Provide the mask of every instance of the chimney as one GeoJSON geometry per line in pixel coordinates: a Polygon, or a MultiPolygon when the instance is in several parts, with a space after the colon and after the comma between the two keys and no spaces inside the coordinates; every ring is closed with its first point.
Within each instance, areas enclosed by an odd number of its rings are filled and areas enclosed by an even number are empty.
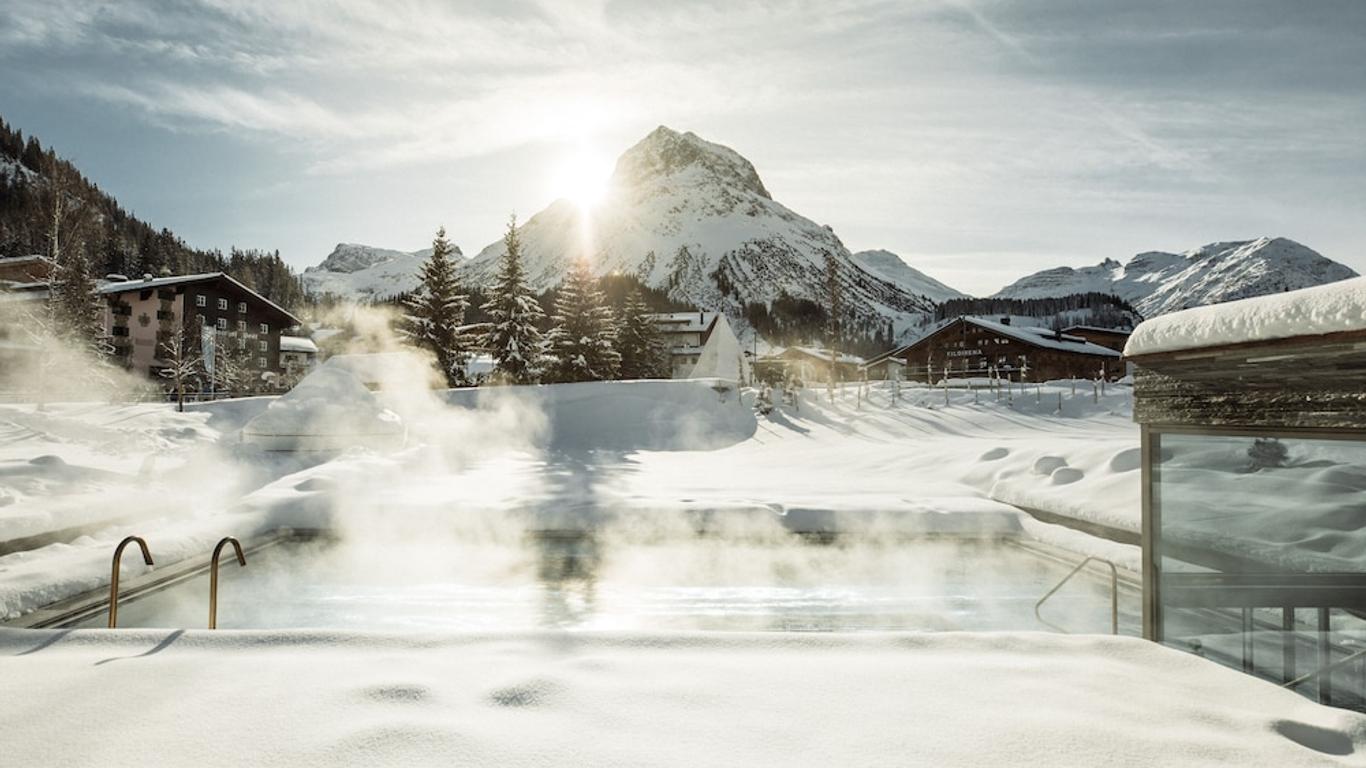
{"type": "Polygon", "coordinates": [[[1011,320],[1009,316],[1002,316],[999,321],[1001,325],[1009,326],[1011,324],[1011,320]]]}

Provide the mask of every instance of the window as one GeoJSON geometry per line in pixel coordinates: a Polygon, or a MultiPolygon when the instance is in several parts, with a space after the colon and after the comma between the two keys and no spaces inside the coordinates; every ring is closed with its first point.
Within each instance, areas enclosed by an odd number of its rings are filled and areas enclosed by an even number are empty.
{"type": "Polygon", "coordinates": [[[257,361],[257,367],[265,369],[267,366],[267,359],[264,357],[259,357],[257,361]]]}
{"type": "MultiPolygon", "coordinates": [[[[1156,575],[1155,608],[1159,641],[1282,683],[1348,657],[1361,633],[1361,609],[1366,603],[1366,561],[1359,553],[1366,522],[1361,513],[1359,490],[1366,475],[1366,442],[1358,438],[1333,439],[1286,430],[1277,436],[1213,429],[1191,434],[1154,429],[1150,436],[1153,549],[1148,555],[1156,575]]],[[[1301,686],[1301,693],[1317,693],[1336,706],[1366,707],[1366,684],[1358,664],[1348,662],[1301,686]]]]}
{"type": "Polygon", "coordinates": [[[216,321],[216,327],[220,330],[227,330],[227,322],[226,318],[218,318],[216,321]]]}
{"type": "Polygon", "coordinates": [[[207,298],[204,294],[199,294],[195,296],[196,307],[207,307],[207,298]]]}
{"type": "Polygon", "coordinates": [[[206,322],[206,317],[202,314],[196,314],[196,322],[199,327],[203,327],[206,322]]]}
{"type": "Polygon", "coordinates": [[[258,342],[258,348],[260,352],[267,352],[269,348],[267,340],[262,340],[258,342]]]}
{"type": "Polygon", "coordinates": [[[246,314],[247,310],[247,306],[246,302],[238,302],[238,314],[246,314]]]}
{"type": "Polygon", "coordinates": [[[237,340],[237,346],[238,350],[245,350],[247,345],[247,341],[245,337],[239,337],[237,340]]]}
{"type": "Polygon", "coordinates": [[[269,325],[266,323],[261,323],[259,326],[260,333],[267,334],[269,333],[269,325]]]}
{"type": "Polygon", "coordinates": [[[246,333],[246,321],[239,320],[236,324],[237,329],[239,333],[246,333]]]}
{"type": "Polygon", "coordinates": [[[225,298],[218,298],[217,305],[219,310],[224,311],[228,310],[228,300],[225,298]]]}

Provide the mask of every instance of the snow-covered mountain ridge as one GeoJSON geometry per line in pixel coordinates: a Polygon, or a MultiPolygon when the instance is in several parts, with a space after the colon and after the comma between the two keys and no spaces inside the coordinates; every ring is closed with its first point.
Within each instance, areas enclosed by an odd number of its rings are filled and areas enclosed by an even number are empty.
{"type": "MultiPolygon", "coordinates": [[[[519,229],[527,278],[540,291],[560,284],[572,259],[588,258],[596,274],[621,273],[634,275],[650,286],[666,289],[673,298],[740,317],[747,303],[772,301],[783,294],[825,302],[827,253],[835,262],[847,318],[880,329],[889,318],[901,324],[922,318],[945,293],[957,293],[907,267],[910,276],[891,276],[860,265],[828,226],[819,225],[774,201],[752,163],[730,148],[661,126],[619,157],[604,202],[587,211],[569,200],[558,200],[523,223],[519,229]]],[[[310,293],[328,292],[360,300],[381,299],[416,286],[416,270],[428,251],[409,253],[342,243],[318,266],[305,271],[304,281],[310,293]]],[[[462,266],[471,285],[489,285],[504,251],[501,240],[486,247],[462,266]]]]}
{"type": "Polygon", "coordinates": [[[1187,308],[1315,286],[1354,277],[1355,271],[1287,238],[1260,238],[1256,240],[1212,243],[1180,254],[1155,251],[1136,254],[1126,265],[1110,258],[1094,266],[1080,268],[1058,267],[1024,277],[994,295],[1005,298],[1043,298],[1090,292],[1112,293],[1128,301],[1147,318],[1187,308]]]}
{"type": "Polygon", "coordinates": [[[925,296],[937,302],[955,298],[963,298],[968,295],[952,288],[911,266],[900,256],[889,251],[878,249],[855,252],[851,256],[854,262],[865,270],[892,282],[908,292],[925,296]]]}
{"type": "MultiPolygon", "coordinates": [[[[418,283],[418,270],[433,251],[429,248],[408,252],[386,249],[351,243],[339,243],[319,265],[307,268],[301,276],[306,291],[315,295],[331,294],[342,298],[370,301],[383,299],[414,290],[418,283]]],[[[457,257],[461,253],[457,246],[453,251],[457,257]]]]}

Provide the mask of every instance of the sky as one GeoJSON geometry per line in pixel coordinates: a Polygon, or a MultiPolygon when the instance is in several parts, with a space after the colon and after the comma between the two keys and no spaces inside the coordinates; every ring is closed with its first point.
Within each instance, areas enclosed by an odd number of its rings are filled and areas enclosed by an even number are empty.
{"type": "Polygon", "coordinates": [[[468,256],[498,238],[510,211],[525,217],[609,174],[615,157],[660,124],[730,146],[753,162],[776,201],[834,230],[851,250],[884,248],[959,290],[985,295],[1038,268],[1092,264],[1149,250],[1183,251],[1209,242],[1284,235],[1366,274],[1366,2],[1226,0],[959,0],[694,2],[526,0],[356,0],[345,2],[250,0],[5,0],[0,19],[0,116],[66,157],[135,214],[201,248],[276,248],[296,268],[316,264],[340,241],[415,251],[442,225],[468,256]]]}

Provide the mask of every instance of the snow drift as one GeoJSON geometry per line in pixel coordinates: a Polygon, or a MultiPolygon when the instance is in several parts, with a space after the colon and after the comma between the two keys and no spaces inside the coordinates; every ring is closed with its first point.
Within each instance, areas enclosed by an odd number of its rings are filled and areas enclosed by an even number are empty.
{"type": "Polygon", "coordinates": [[[381,405],[372,393],[353,375],[340,367],[322,366],[308,375],[291,391],[274,402],[262,413],[248,422],[242,431],[242,441],[272,451],[332,451],[354,446],[373,448],[391,448],[401,446],[404,441],[405,432],[401,419],[394,413],[381,405]]]}

